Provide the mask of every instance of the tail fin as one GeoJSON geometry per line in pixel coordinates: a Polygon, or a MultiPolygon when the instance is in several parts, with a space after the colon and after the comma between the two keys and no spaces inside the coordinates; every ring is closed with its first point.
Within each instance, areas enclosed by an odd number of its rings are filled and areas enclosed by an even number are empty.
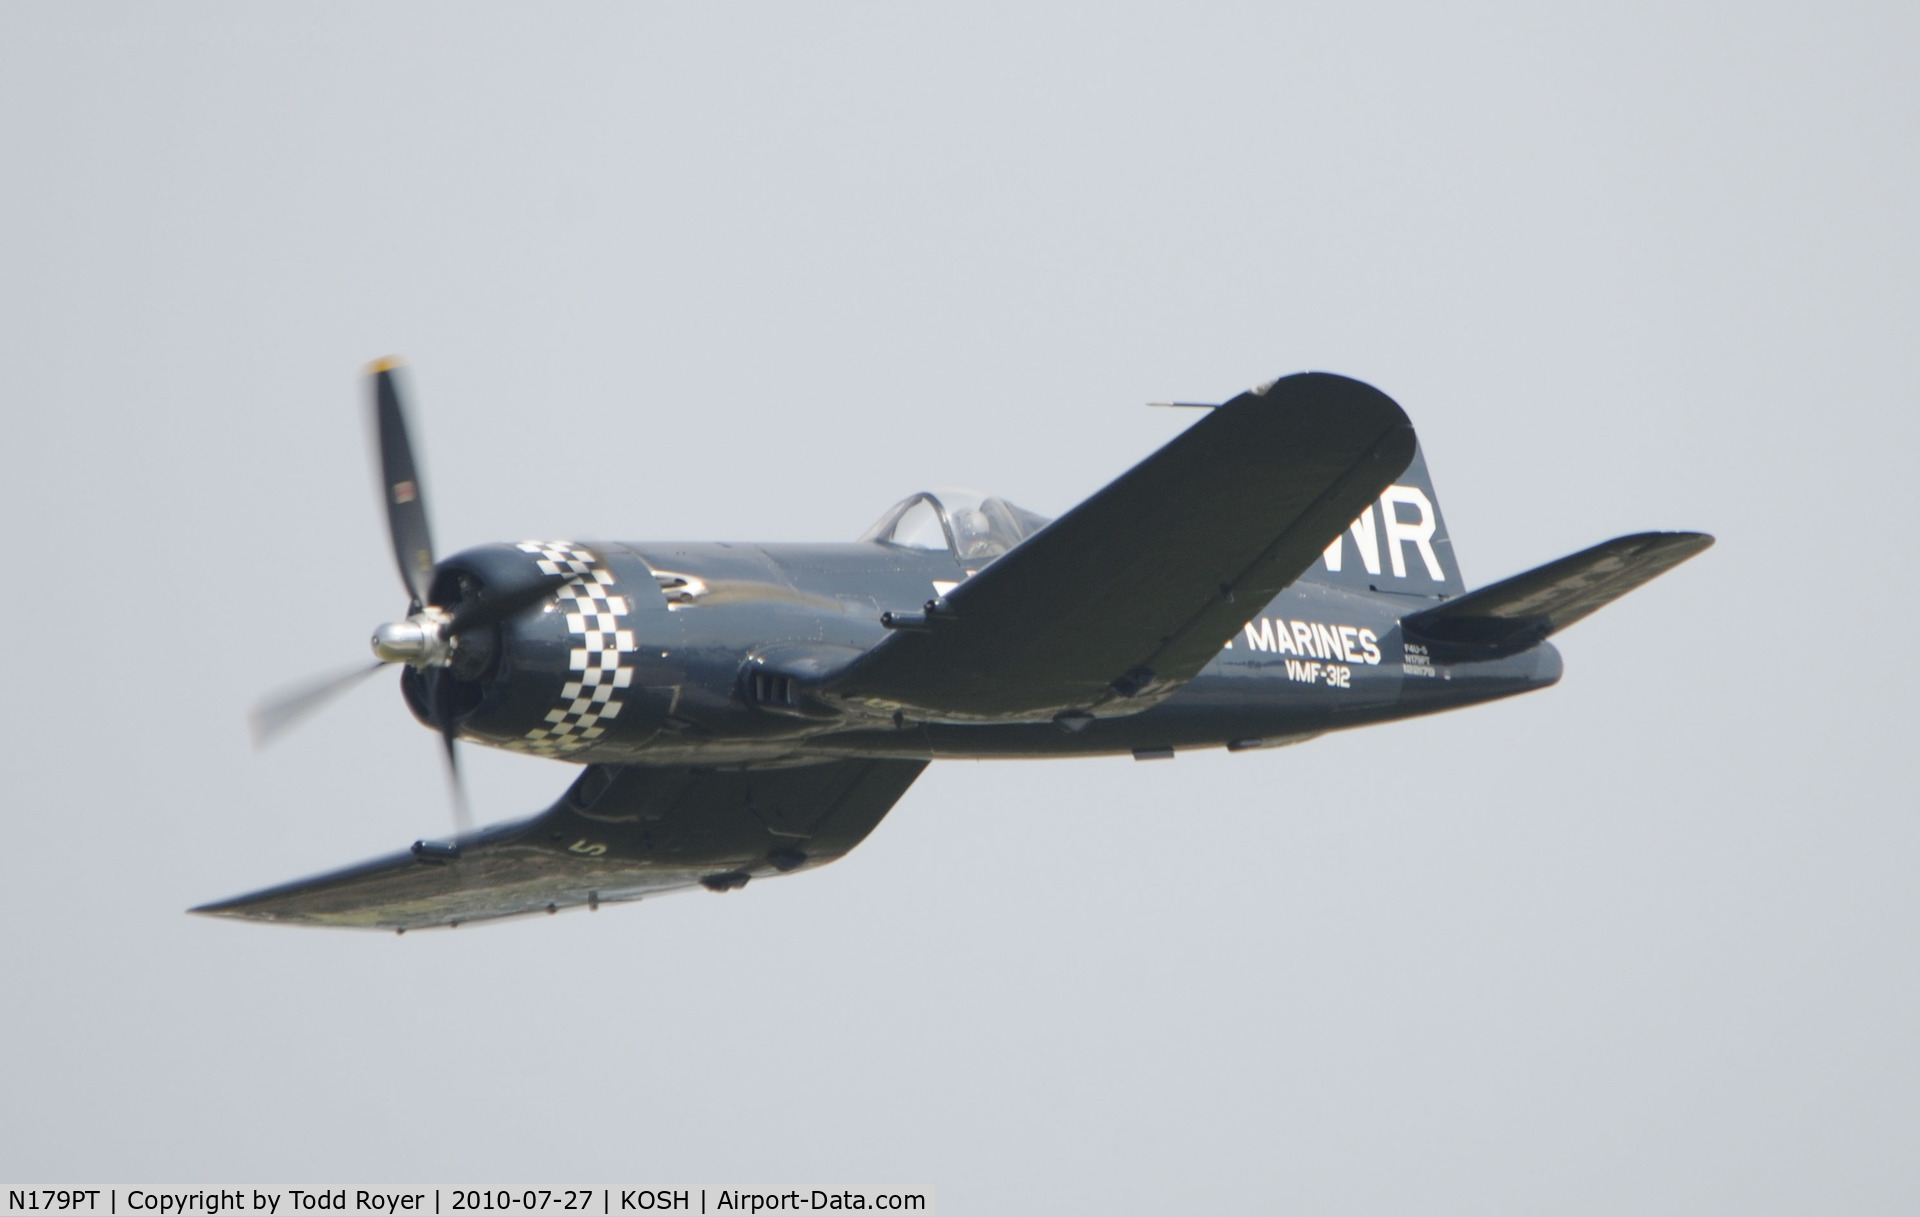
{"type": "Polygon", "coordinates": [[[1424,456],[1418,448],[1407,470],[1339,536],[1301,578],[1354,591],[1388,592],[1432,599],[1460,596],[1465,589],[1424,456]]]}
{"type": "Polygon", "coordinates": [[[1499,655],[1523,649],[1570,625],[1713,545],[1712,536],[1690,532],[1651,532],[1616,538],[1404,618],[1403,625],[1408,634],[1431,642],[1499,655]]]}

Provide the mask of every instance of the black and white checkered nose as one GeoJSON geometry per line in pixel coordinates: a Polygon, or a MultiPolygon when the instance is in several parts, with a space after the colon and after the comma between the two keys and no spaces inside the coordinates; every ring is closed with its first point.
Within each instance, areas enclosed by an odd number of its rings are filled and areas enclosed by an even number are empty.
{"type": "Polygon", "coordinates": [[[635,674],[632,657],[637,648],[630,600],[618,591],[615,574],[590,550],[572,541],[530,541],[519,544],[518,549],[533,556],[543,577],[568,580],[556,594],[556,607],[563,615],[570,635],[569,668],[559,698],[539,725],[505,747],[546,756],[566,756],[599,742],[621,710],[635,674]]]}

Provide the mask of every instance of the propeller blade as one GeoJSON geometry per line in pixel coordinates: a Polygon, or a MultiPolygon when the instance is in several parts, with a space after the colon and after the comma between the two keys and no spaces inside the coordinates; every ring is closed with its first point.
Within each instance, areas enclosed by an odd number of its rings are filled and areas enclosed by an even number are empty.
{"type": "Polygon", "coordinates": [[[462,603],[455,611],[447,628],[450,635],[505,621],[547,599],[565,585],[583,577],[570,572],[544,577],[524,586],[462,603]]]}
{"type": "Polygon", "coordinates": [[[377,662],[370,666],[358,666],[348,671],[295,687],[261,700],[249,715],[255,747],[261,747],[313,713],[330,700],[387,665],[377,662]]]}
{"type": "Polygon", "coordinates": [[[442,739],[450,786],[456,832],[462,835],[472,830],[473,824],[458,760],[457,745],[457,719],[447,711],[444,697],[445,685],[454,678],[446,669],[434,669],[428,683],[431,715],[442,739]]]}
{"type": "Polygon", "coordinates": [[[396,558],[405,586],[416,605],[427,605],[434,566],[434,553],[425,506],[395,374],[401,362],[391,357],[371,365],[383,495],[396,558]]]}
{"type": "Polygon", "coordinates": [[[454,818],[457,834],[464,835],[472,830],[473,823],[458,762],[456,738],[452,730],[443,728],[442,736],[449,777],[454,818]]]}

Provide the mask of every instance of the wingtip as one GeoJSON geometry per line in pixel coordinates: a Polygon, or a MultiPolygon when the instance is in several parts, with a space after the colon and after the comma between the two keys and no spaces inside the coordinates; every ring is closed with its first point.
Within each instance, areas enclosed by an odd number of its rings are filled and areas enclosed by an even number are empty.
{"type": "Polygon", "coordinates": [[[241,896],[222,900],[209,902],[186,909],[185,914],[218,919],[264,923],[277,923],[282,919],[262,909],[256,896],[241,896]]]}
{"type": "Polygon", "coordinates": [[[387,356],[374,361],[368,365],[367,371],[369,375],[375,375],[392,372],[404,366],[404,360],[397,356],[387,356]]]}
{"type": "Polygon", "coordinates": [[[1689,557],[1711,548],[1716,542],[1715,536],[1704,532],[1688,530],[1675,530],[1666,532],[1646,534],[1657,542],[1673,550],[1683,550],[1689,557]]]}

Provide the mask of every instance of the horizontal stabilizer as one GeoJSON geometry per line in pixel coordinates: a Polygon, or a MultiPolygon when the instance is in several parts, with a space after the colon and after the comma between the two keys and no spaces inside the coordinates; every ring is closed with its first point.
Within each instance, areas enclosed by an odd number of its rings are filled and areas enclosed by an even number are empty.
{"type": "Polygon", "coordinates": [[[748,770],[591,766],[550,810],[535,817],[486,829],[452,842],[419,842],[409,851],[193,910],[197,913],[269,922],[403,930],[624,901],[696,886],[722,891],[745,885],[750,879],[818,866],[839,858],[866,837],[925,767],[924,761],[850,760],[787,768],[748,770]]]}
{"type": "Polygon", "coordinates": [[[1405,633],[1430,642],[1507,652],[1525,648],[1581,619],[1711,546],[1715,538],[1696,532],[1649,532],[1617,538],[1472,592],[1403,619],[1405,633]]]}
{"type": "Polygon", "coordinates": [[[954,589],[929,613],[928,630],[893,634],[825,684],[824,693],[849,702],[935,721],[1033,721],[1071,710],[1114,716],[1146,709],[1193,677],[1260,608],[1304,573],[1411,462],[1417,443],[1406,414],[1382,392],[1357,381],[1322,372],[1286,377],[1223,404],[1126,473],[954,589]]]}

